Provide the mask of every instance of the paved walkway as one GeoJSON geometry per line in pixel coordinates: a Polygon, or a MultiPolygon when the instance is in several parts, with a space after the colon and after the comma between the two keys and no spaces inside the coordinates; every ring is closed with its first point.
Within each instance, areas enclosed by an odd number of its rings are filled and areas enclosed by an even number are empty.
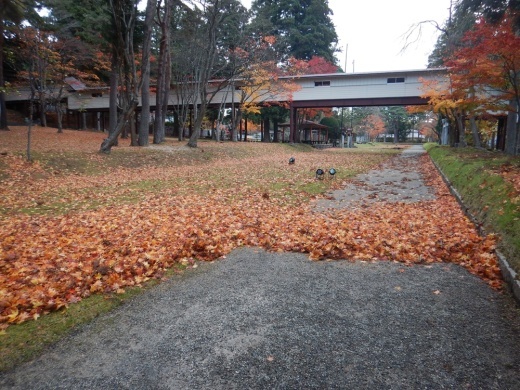
{"type": "MultiPolygon", "coordinates": [[[[225,260],[204,264],[147,292],[110,314],[99,318],[62,341],[38,359],[0,376],[0,389],[441,389],[520,389],[520,311],[510,296],[493,291],[480,280],[456,265],[446,264],[407,267],[397,263],[381,262],[374,263],[341,261],[312,262],[302,254],[276,254],[253,248],[244,248],[233,252],[225,260]]],[[[397,158],[392,167],[397,170],[404,158],[397,158]]],[[[411,190],[428,197],[429,189],[411,190]]],[[[379,173],[373,172],[365,178],[370,181],[379,173]]]]}

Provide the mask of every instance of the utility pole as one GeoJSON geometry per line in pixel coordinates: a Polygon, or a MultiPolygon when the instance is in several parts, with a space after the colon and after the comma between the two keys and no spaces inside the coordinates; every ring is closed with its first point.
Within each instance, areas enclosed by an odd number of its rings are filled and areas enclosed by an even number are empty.
{"type": "Polygon", "coordinates": [[[348,61],[347,63],[348,53],[348,43],[346,44],[345,57],[345,63],[344,70],[346,74],[347,71],[347,65],[348,61]]]}

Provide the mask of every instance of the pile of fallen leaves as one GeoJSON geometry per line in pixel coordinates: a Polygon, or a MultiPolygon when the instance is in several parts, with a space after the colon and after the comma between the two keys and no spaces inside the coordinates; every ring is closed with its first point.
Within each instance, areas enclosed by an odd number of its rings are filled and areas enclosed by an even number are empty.
{"type": "MultiPolygon", "coordinates": [[[[372,159],[367,155],[335,151],[296,154],[296,165],[287,165],[287,152],[275,145],[240,145],[226,144],[226,148],[256,148],[252,156],[239,159],[224,158],[208,163],[178,168],[115,169],[102,176],[69,175],[56,178],[37,165],[29,166],[13,157],[3,162],[9,165],[10,177],[2,181],[1,199],[8,199],[11,209],[0,218],[0,329],[65,307],[94,293],[122,292],[126,287],[139,285],[152,278],[161,278],[174,263],[217,260],[239,246],[258,246],[268,250],[308,253],[311,259],[387,260],[413,264],[452,262],[460,264],[496,288],[501,286],[500,273],[494,253],[495,238],[479,236],[443,183],[427,156],[422,158],[422,169],[427,180],[436,190],[437,200],[411,204],[401,203],[394,204],[382,203],[329,213],[314,212],[309,194],[299,190],[302,184],[314,182],[315,167],[366,170],[389,157],[384,156],[372,159]],[[56,215],[29,215],[19,212],[37,201],[46,192],[74,197],[88,196],[94,198],[117,194],[115,202],[56,215]],[[150,178],[164,184],[159,191],[145,192],[132,201],[121,201],[121,192],[134,197],[139,191],[130,191],[131,185],[150,178]],[[284,189],[280,194],[272,184],[278,180],[284,189]],[[41,172],[40,180],[35,179],[35,173],[41,172]],[[259,148],[266,148],[266,153],[258,153],[259,148]]],[[[330,183],[332,188],[345,184],[338,181],[330,183]]]]}

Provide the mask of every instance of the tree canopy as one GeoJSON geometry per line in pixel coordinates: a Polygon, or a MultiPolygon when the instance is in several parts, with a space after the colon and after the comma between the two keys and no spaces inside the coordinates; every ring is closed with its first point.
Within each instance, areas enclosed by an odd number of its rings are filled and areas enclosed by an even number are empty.
{"type": "Polygon", "coordinates": [[[0,130],[8,130],[7,122],[5,98],[5,88],[6,86],[4,76],[4,60],[5,38],[6,27],[10,28],[20,24],[23,19],[34,19],[35,13],[32,7],[36,7],[35,1],[30,0],[1,0],[0,3],[0,130]]]}
{"type": "MultiPolygon", "coordinates": [[[[60,54],[61,58],[68,58],[65,72],[50,68],[53,75],[74,76],[90,86],[93,81],[110,84],[110,132],[112,143],[116,144],[115,128],[131,135],[132,144],[147,145],[149,130],[153,131],[154,143],[163,143],[169,95],[173,83],[181,86],[176,91],[183,107],[175,107],[175,123],[181,140],[189,118],[189,106],[193,117],[189,125],[190,146],[196,146],[198,134],[202,129],[209,102],[226,86],[230,86],[233,104],[231,127],[234,141],[243,115],[262,113],[264,120],[269,118],[268,110],[261,111],[258,103],[266,93],[286,94],[289,100],[296,87],[280,76],[339,72],[335,55],[338,39],[331,17],[332,13],[327,0],[254,0],[250,11],[237,0],[147,0],[146,12],[140,8],[140,0],[87,0],[79,3],[72,0],[4,0],[0,12],[1,23],[0,48],[21,47],[22,30],[15,30],[23,19],[46,37],[40,44],[52,43],[52,47],[74,47],[74,51],[60,54]],[[155,112],[153,116],[136,112],[138,98],[142,99],[142,107],[150,107],[150,96],[155,93],[155,112]],[[49,13],[38,21],[36,10],[44,6],[49,13]],[[139,122],[139,137],[134,127],[139,122]]],[[[450,16],[444,25],[437,24],[442,33],[430,57],[429,66],[449,66],[451,78],[448,91],[429,93],[433,108],[450,120],[459,134],[452,144],[466,144],[466,126],[471,126],[474,145],[479,146],[483,140],[476,126],[477,121],[489,116],[490,111],[514,114],[519,112],[520,104],[517,91],[519,75],[514,53],[518,51],[520,5],[516,0],[452,0],[450,16]],[[483,97],[488,90],[494,90],[491,98],[484,102],[483,97]]],[[[28,58],[21,57],[21,52],[1,50],[0,89],[0,128],[6,127],[4,94],[6,90],[4,67],[8,62],[12,67],[8,82],[23,82],[28,58]]],[[[45,111],[50,107],[56,112],[61,96],[42,92],[39,96],[40,115],[45,124],[45,111]]],[[[511,128],[508,133],[513,146],[505,149],[512,153],[518,153],[518,131],[511,128]]],[[[50,85],[48,77],[37,82],[41,86],[50,85]]],[[[218,118],[226,116],[223,103],[218,118]]],[[[394,139],[404,139],[402,128],[394,139]]],[[[400,129],[394,120],[386,123],[400,129]]],[[[301,111],[300,117],[310,115],[301,111]]]]}
{"type": "Polygon", "coordinates": [[[471,144],[479,148],[484,144],[501,144],[500,148],[511,154],[516,155],[520,153],[520,123],[517,118],[520,111],[519,87],[520,83],[520,66],[518,56],[520,49],[520,2],[511,0],[453,0],[450,15],[444,26],[439,28],[442,32],[429,60],[429,66],[447,66],[449,73],[449,78],[443,86],[437,85],[425,84],[425,97],[429,98],[432,108],[450,122],[449,143],[453,146],[471,144]],[[499,120],[507,117],[507,125],[506,129],[499,129],[499,120]]]}
{"type": "Polygon", "coordinates": [[[276,46],[279,53],[285,58],[292,56],[298,59],[309,60],[314,56],[322,57],[332,63],[336,62],[334,55],[338,39],[331,17],[332,13],[327,0],[256,0],[252,2],[253,19],[252,24],[255,29],[277,37],[277,42],[276,46]]]}

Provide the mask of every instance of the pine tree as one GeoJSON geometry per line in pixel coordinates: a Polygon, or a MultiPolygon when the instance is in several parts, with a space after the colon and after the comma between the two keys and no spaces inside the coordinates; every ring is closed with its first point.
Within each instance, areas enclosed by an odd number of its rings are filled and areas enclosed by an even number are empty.
{"type": "Polygon", "coordinates": [[[281,58],[286,59],[292,56],[298,59],[309,60],[314,56],[320,56],[333,63],[337,62],[334,56],[338,39],[331,17],[332,13],[327,0],[255,0],[252,4],[253,17],[252,28],[257,31],[262,31],[267,35],[277,36],[276,46],[281,58]]]}

